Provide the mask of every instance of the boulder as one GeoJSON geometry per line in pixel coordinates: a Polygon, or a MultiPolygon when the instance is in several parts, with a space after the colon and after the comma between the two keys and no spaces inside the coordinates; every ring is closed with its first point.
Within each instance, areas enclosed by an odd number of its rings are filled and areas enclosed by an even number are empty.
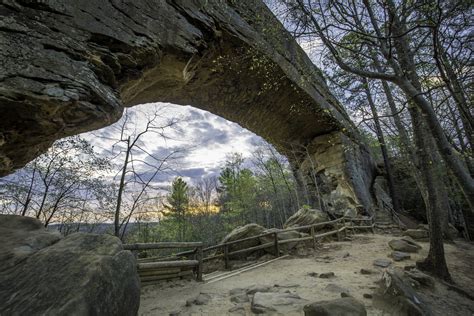
{"type": "Polygon", "coordinates": [[[244,306],[239,304],[229,309],[228,311],[230,314],[245,315],[246,315],[245,307],[244,306]]]}
{"type": "Polygon", "coordinates": [[[401,261],[406,259],[410,259],[411,258],[410,254],[404,252],[398,251],[393,251],[390,255],[393,259],[395,261],[401,261]]]}
{"type": "Polygon", "coordinates": [[[414,269],[413,269],[409,271],[405,271],[405,275],[419,284],[425,287],[432,289],[435,287],[435,282],[434,278],[418,270],[414,269]]]}
{"type": "Polygon", "coordinates": [[[384,268],[388,267],[392,262],[390,261],[392,260],[384,259],[377,259],[373,261],[373,265],[376,266],[384,268]]]}
{"type": "Polygon", "coordinates": [[[406,229],[408,230],[404,231],[403,235],[408,236],[416,240],[425,240],[429,238],[429,231],[425,229],[406,229]]]}
{"type": "Polygon", "coordinates": [[[253,285],[245,289],[245,293],[249,295],[252,295],[258,292],[263,293],[265,293],[275,291],[275,289],[270,286],[264,285],[253,285]]]}
{"type": "Polygon", "coordinates": [[[186,306],[199,305],[207,305],[208,303],[211,299],[211,295],[210,295],[206,293],[200,293],[199,295],[194,298],[186,300],[186,306]]]}
{"type": "Polygon", "coordinates": [[[408,243],[413,246],[417,247],[418,249],[422,249],[421,245],[418,244],[414,239],[409,236],[402,236],[401,239],[402,240],[408,243]]]}
{"type": "Polygon", "coordinates": [[[288,314],[287,313],[296,311],[300,308],[300,304],[305,301],[298,295],[291,293],[269,293],[271,292],[264,293],[260,292],[256,292],[253,298],[251,305],[251,311],[257,314],[270,313],[288,314]]]}
{"type": "Polygon", "coordinates": [[[0,237],[2,241],[1,248],[0,266],[2,270],[0,274],[0,315],[31,315],[33,310],[37,315],[137,315],[140,299],[140,287],[135,260],[131,252],[123,250],[122,244],[118,238],[108,235],[77,233],[61,238],[55,233],[48,232],[37,219],[25,217],[0,215],[0,237]]]}
{"type": "Polygon", "coordinates": [[[351,297],[345,297],[332,300],[321,301],[309,304],[304,307],[304,315],[308,316],[366,316],[367,314],[365,307],[363,304],[351,297]]]}
{"type": "Polygon", "coordinates": [[[239,294],[232,296],[231,295],[230,301],[234,303],[242,303],[249,302],[249,296],[244,293],[240,294],[239,294]]]}
{"type": "Polygon", "coordinates": [[[333,278],[335,277],[335,273],[333,272],[324,272],[326,273],[321,273],[319,276],[319,278],[324,278],[328,279],[329,278],[333,278]]]}
{"type": "MultiPolygon", "coordinates": [[[[291,216],[287,220],[284,225],[284,228],[303,226],[305,226],[324,222],[329,221],[328,215],[324,212],[316,209],[302,208],[291,216]]],[[[317,229],[321,229],[324,227],[317,227],[317,229]]]]}
{"type": "MultiPolygon", "coordinates": [[[[302,234],[296,231],[284,231],[279,233],[278,234],[278,240],[284,240],[300,238],[302,234]]],[[[286,252],[287,252],[294,248],[298,243],[296,242],[290,242],[292,243],[288,243],[280,245],[280,250],[286,252]]],[[[274,242],[274,238],[272,234],[268,236],[260,237],[260,242],[263,244],[267,243],[274,242]]],[[[275,255],[275,250],[272,246],[268,248],[263,249],[269,253],[275,255]]],[[[278,229],[273,228],[271,229],[266,229],[263,233],[277,232],[280,230],[278,229]]]]}
{"type": "Polygon", "coordinates": [[[326,291],[336,293],[344,293],[348,294],[350,292],[349,290],[338,285],[333,283],[329,283],[324,289],[326,291]]]}
{"type": "Polygon", "coordinates": [[[459,237],[459,231],[450,223],[448,223],[448,233],[447,231],[448,236],[450,239],[454,239],[458,237],[459,237]]]}
{"type": "Polygon", "coordinates": [[[388,242],[388,243],[392,250],[410,253],[417,253],[420,248],[421,250],[421,246],[413,242],[409,242],[408,240],[402,239],[394,239],[388,242]]]}
{"type": "Polygon", "coordinates": [[[383,299],[393,303],[384,305],[385,307],[385,311],[390,315],[434,315],[428,303],[412,288],[413,279],[407,276],[404,272],[399,269],[388,269],[383,273],[381,282],[383,297],[383,299]]]}
{"type": "MultiPolygon", "coordinates": [[[[263,234],[265,230],[265,228],[255,223],[251,223],[240,227],[237,227],[224,237],[221,243],[229,242],[247,238],[249,237],[256,236],[263,234]]],[[[260,244],[259,238],[250,240],[234,244],[229,246],[229,252],[231,252],[239,250],[256,246],[260,244]]],[[[251,253],[243,253],[240,255],[236,255],[232,257],[236,258],[246,258],[251,253]]]]}

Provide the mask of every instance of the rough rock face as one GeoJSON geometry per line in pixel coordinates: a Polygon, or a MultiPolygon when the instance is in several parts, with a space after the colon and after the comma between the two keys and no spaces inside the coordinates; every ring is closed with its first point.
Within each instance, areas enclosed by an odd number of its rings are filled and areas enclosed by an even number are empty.
{"type": "Polygon", "coordinates": [[[47,231],[37,219],[10,215],[0,215],[0,284],[0,315],[137,315],[140,297],[140,287],[134,259],[131,253],[123,250],[121,242],[113,236],[76,233],[61,239],[58,235],[47,231]]]}
{"type": "Polygon", "coordinates": [[[45,150],[56,139],[106,126],[119,118],[125,106],[161,101],[194,106],[214,113],[235,122],[263,137],[291,159],[294,168],[306,182],[310,182],[308,175],[310,161],[317,161],[318,176],[327,183],[323,195],[334,206],[371,208],[370,188],[374,167],[370,154],[341,106],[330,93],[320,72],[262,2],[258,0],[226,1],[221,0],[127,1],[80,0],[76,1],[52,0],[40,1],[12,0],[0,4],[0,23],[2,66],[0,81],[0,175],[5,175],[22,166],[45,150]],[[292,152],[307,145],[309,154],[292,152]]]}
{"type": "MultiPolygon", "coordinates": [[[[305,226],[324,222],[329,221],[327,214],[322,211],[315,209],[302,208],[294,214],[288,218],[284,225],[284,228],[300,226],[305,226]]],[[[323,227],[318,227],[321,228],[323,227]]]]}

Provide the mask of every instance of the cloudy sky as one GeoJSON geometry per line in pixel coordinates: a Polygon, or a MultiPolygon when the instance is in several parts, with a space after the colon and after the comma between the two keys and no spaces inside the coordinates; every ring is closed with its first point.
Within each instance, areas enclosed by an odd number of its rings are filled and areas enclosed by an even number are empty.
{"type": "MultiPolygon", "coordinates": [[[[193,182],[199,181],[202,177],[217,176],[225,162],[228,155],[235,152],[241,153],[245,157],[250,157],[255,150],[265,142],[262,138],[236,124],[211,113],[189,106],[183,106],[166,103],[153,103],[139,105],[127,110],[128,120],[126,136],[130,135],[133,137],[144,130],[146,122],[156,113],[160,116],[154,121],[153,126],[158,127],[166,126],[172,120],[177,121],[173,126],[156,130],[161,133],[153,132],[148,133],[141,137],[134,155],[136,162],[135,168],[145,175],[145,178],[153,175],[156,166],[166,157],[170,156],[162,171],[156,175],[154,182],[165,185],[178,175],[183,177],[186,181],[193,182]]],[[[124,147],[124,142],[118,142],[125,117],[115,124],[99,130],[80,135],[92,142],[97,151],[108,157],[115,157],[114,162],[118,164],[122,161],[124,156],[120,154],[124,147]]]]}

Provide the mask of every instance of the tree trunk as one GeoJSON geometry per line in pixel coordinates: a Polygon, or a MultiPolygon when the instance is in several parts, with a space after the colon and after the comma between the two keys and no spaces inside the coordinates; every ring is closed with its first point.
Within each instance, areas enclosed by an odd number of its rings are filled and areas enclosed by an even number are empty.
{"type": "Polygon", "coordinates": [[[419,268],[429,272],[442,279],[447,281],[451,281],[451,279],[445,259],[443,239],[443,233],[440,220],[441,208],[444,202],[439,194],[437,187],[439,183],[435,168],[437,162],[432,152],[433,148],[431,147],[430,136],[426,131],[426,127],[419,111],[411,105],[409,111],[412,118],[415,140],[420,159],[420,167],[423,175],[428,197],[427,210],[427,214],[430,233],[430,246],[429,253],[426,259],[416,264],[419,268]]]}
{"type": "Polygon", "coordinates": [[[400,212],[400,208],[398,196],[396,192],[395,187],[392,169],[389,158],[384,138],[384,135],[380,123],[376,107],[373,100],[372,95],[370,91],[368,79],[362,77],[364,88],[374,121],[376,130],[377,137],[380,147],[382,155],[387,178],[389,192],[392,199],[393,208],[396,212],[400,212]]]}
{"type": "Polygon", "coordinates": [[[123,166],[120,182],[119,187],[119,191],[117,196],[117,200],[115,213],[114,220],[114,234],[115,236],[120,238],[120,212],[123,192],[125,188],[125,176],[126,176],[129,159],[130,151],[131,151],[130,142],[130,137],[128,137],[127,141],[127,145],[126,154],[123,166]]]}

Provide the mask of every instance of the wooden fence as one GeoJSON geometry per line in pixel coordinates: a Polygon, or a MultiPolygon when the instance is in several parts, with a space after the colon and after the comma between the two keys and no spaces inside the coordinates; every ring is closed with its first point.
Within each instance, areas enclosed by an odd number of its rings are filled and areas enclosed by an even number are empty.
{"type": "Polygon", "coordinates": [[[355,230],[360,229],[371,230],[373,234],[375,225],[372,217],[368,218],[350,218],[342,217],[335,220],[304,226],[287,228],[233,241],[227,242],[204,248],[202,242],[169,242],[125,244],[124,249],[135,251],[156,249],[175,248],[194,248],[191,250],[182,252],[166,257],[154,257],[138,259],[138,270],[142,283],[149,283],[167,279],[187,276],[191,274],[195,274],[197,281],[202,281],[203,263],[220,258],[224,260],[225,269],[230,269],[230,258],[236,255],[271,248],[276,256],[280,256],[280,245],[291,243],[297,243],[311,240],[314,248],[316,248],[318,239],[329,236],[336,235],[339,241],[349,233],[353,234],[355,230]],[[309,232],[308,236],[290,239],[278,240],[278,234],[291,231],[304,231],[309,232]],[[259,245],[231,251],[232,246],[245,242],[256,240],[260,242],[261,239],[269,239],[270,241],[259,245]],[[326,227],[324,226],[332,226],[333,230],[324,233],[316,234],[316,228],[326,227]],[[187,257],[187,261],[182,259],[187,257]]]}
{"type": "Polygon", "coordinates": [[[142,284],[151,283],[161,280],[187,276],[195,274],[198,281],[202,281],[203,261],[203,242],[161,242],[159,243],[145,243],[125,244],[124,249],[136,252],[142,250],[151,250],[175,248],[194,248],[190,253],[194,255],[194,260],[155,260],[158,258],[151,258],[137,259],[137,268],[142,284]]]}

